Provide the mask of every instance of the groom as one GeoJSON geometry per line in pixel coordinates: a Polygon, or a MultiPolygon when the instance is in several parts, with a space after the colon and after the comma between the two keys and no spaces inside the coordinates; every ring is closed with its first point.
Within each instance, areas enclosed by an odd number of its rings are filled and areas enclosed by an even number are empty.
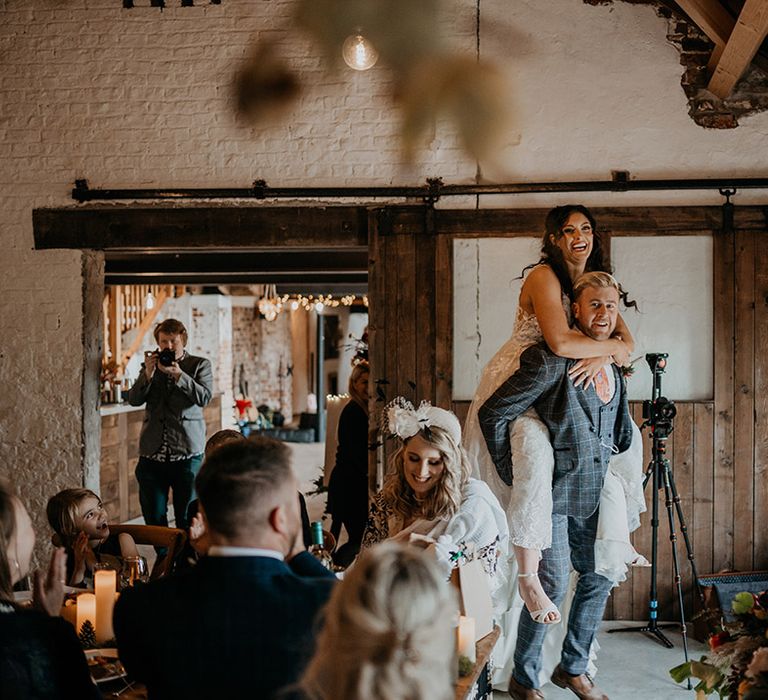
{"type": "MultiPolygon", "coordinates": [[[[601,490],[612,452],[627,450],[631,441],[631,426],[626,395],[621,375],[615,365],[605,365],[589,389],[575,387],[568,371],[575,362],[555,355],[541,342],[522,352],[519,370],[503,383],[479,410],[478,417],[489,451],[500,477],[509,485],[514,481],[508,424],[532,406],[549,429],[555,459],[553,481],[552,547],[542,552],[539,574],[543,588],[554,604],[560,606],[566,593],[571,565],[580,574],[570,613],[560,662],[551,677],[554,684],[571,690],[580,698],[591,700],[608,700],[586,673],[591,645],[602,618],[612,582],[595,572],[594,550],[601,490]]],[[[574,285],[573,315],[580,330],[595,340],[609,339],[613,334],[618,316],[619,292],[617,283],[608,273],[592,272],[580,276],[574,285]]],[[[531,700],[544,697],[537,688],[541,659],[541,648],[548,626],[534,622],[525,608],[521,616],[509,693],[515,700],[531,700]]]]}

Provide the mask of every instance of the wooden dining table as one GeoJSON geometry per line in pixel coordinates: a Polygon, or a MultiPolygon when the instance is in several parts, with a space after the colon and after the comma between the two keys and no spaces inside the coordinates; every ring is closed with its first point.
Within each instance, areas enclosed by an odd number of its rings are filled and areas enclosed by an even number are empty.
{"type": "Polygon", "coordinates": [[[497,624],[491,632],[476,642],[476,661],[471,673],[458,679],[455,688],[455,700],[483,700],[491,698],[491,691],[492,673],[490,664],[492,651],[500,636],[500,629],[497,624]]]}
{"type": "MultiPolygon", "coordinates": [[[[491,698],[492,687],[491,655],[500,635],[500,629],[497,625],[491,632],[476,642],[476,661],[470,673],[464,677],[460,677],[455,685],[455,700],[486,700],[491,698]]],[[[140,683],[134,683],[124,679],[119,679],[100,684],[100,690],[105,698],[119,698],[123,700],[146,700],[148,696],[146,687],[140,683]]]]}

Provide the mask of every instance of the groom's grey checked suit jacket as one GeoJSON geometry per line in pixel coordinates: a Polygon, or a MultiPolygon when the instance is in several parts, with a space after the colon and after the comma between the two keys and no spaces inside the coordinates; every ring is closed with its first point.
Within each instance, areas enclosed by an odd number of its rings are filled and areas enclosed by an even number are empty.
{"type": "Polygon", "coordinates": [[[554,355],[543,342],[528,348],[521,354],[520,369],[504,382],[479,410],[478,417],[491,457],[501,478],[512,486],[513,472],[508,424],[532,406],[549,430],[555,458],[553,481],[553,512],[579,518],[589,517],[597,509],[612,446],[623,452],[630,446],[632,435],[626,392],[620,372],[612,365],[616,389],[612,401],[604,405],[593,388],[586,390],[573,384],[567,372],[575,361],[554,355]]]}

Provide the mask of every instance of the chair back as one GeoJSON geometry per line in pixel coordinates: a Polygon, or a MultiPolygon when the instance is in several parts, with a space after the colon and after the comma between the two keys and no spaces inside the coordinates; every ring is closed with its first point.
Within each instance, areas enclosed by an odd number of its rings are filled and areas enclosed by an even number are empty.
{"type": "Polygon", "coordinates": [[[186,533],[180,529],[161,526],[134,524],[110,524],[110,533],[125,533],[130,535],[137,544],[167,548],[167,555],[157,559],[151,573],[150,579],[162,578],[170,573],[186,541],[186,533]]]}

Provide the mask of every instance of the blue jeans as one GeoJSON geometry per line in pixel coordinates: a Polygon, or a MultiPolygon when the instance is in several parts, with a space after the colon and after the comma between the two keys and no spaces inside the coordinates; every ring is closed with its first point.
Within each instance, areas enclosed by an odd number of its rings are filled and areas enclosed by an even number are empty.
{"type": "Polygon", "coordinates": [[[153,525],[168,526],[167,512],[169,497],[169,490],[172,490],[176,527],[184,530],[188,529],[189,524],[186,517],[188,505],[196,496],[194,482],[203,460],[203,454],[176,461],[157,461],[141,456],[134,471],[139,484],[139,497],[141,508],[146,524],[153,525]]]}
{"type": "MultiPolygon", "coordinates": [[[[567,622],[567,633],[562,647],[561,666],[566,673],[574,676],[583,674],[587,668],[590,647],[602,620],[606,603],[613,584],[609,579],[595,572],[594,548],[598,516],[598,511],[585,520],[552,513],[552,548],[543,551],[539,569],[539,576],[543,589],[555,605],[560,606],[566,594],[571,566],[580,574],[567,622]]],[[[527,688],[539,688],[538,678],[541,662],[541,645],[550,625],[534,623],[526,608],[522,609],[514,658],[513,678],[527,688]]]]}

